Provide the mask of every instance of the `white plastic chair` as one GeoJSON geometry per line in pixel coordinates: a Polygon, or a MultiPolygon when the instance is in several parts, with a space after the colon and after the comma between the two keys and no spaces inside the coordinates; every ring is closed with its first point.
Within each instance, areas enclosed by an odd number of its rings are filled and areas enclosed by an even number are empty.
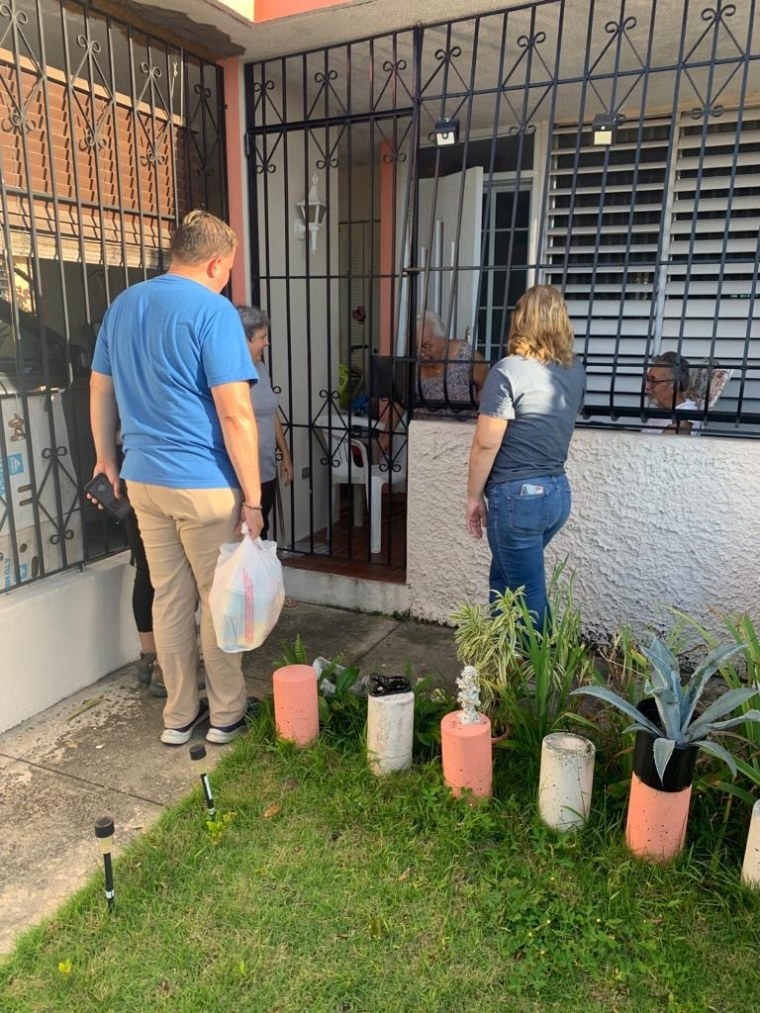
{"type": "MultiPolygon", "coordinates": [[[[340,512],[340,486],[348,484],[367,486],[366,450],[358,441],[352,440],[347,429],[334,429],[331,434],[331,479],[333,494],[333,520],[337,522],[340,512]],[[358,452],[355,447],[361,448],[358,452]]],[[[354,526],[363,525],[365,496],[357,489],[353,496],[354,526]]]]}
{"type": "Polygon", "coordinates": [[[382,545],[382,490],[387,486],[396,491],[405,491],[407,481],[407,449],[406,414],[404,414],[397,430],[392,434],[388,450],[381,450],[382,461],[369,465],[366,445],[357,439],[352,440],[352,446],[361,458],[362,466],[359,470],[365,477],[365,491],[370,510],[370,547],[373,554],[380,553],[382,545]]]}

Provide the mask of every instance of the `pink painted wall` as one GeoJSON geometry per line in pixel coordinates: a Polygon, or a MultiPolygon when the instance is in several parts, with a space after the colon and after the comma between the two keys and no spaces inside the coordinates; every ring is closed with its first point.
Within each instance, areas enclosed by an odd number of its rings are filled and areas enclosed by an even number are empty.
{"type": "Polygon", "coordinates": [[[260,23],[293,15],[344,4],[349,0],[219,0],[226,6],[242,17],[246,18],[256,23],[260,23]]]}
{"type": "Polygon", "coordinates": [[[258,23],[316,10],[345,4],[349,0],[254,0],[254,21],[258,23]]]}
{"type": "Polygon", "coordinates": [[[224,74],[225,110],[225,120],[227,152],[229,223],[238,237],[238,247],[231,275],[232,301],[241,303],[246,302],[248,295],[246,245],[248,225],[245,214],[244,191],[246,184],[246,168],[243,143],[243,93],[241,67],[239,58],[230,58],[221,62],[224,74]]]}

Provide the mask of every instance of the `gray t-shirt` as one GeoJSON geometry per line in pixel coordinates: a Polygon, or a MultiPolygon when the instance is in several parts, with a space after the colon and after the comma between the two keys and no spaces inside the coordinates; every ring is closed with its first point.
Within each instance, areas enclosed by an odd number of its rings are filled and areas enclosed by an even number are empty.
{"type": "Polygon", "coordinates": [[[260,381],[251,387],[251,401],[257,425],[259,458],[260,482],[266,482],[277,478],[275,422],[278,406],[278,399],[273,390],[269,373],[263,362],[255,364],[260,381]]]}
{"type": "Polygon", "coordinates": [[[586,383],[585,369],[577,358],[568,368],[517,355],[509,355],[493,365],[486,380],[479,403],[479,413],[509,421],[487,484],[564,474],[568,449],[576,418],[582,406],[586,383]]]}

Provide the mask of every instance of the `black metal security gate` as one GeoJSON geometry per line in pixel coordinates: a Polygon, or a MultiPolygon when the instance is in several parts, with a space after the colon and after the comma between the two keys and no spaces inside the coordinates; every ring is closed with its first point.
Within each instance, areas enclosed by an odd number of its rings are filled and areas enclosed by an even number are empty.
{"type": "Polygon", "coordinates": [[[82,487],[92,473],[94,454],[89,431],[88,386],[89,365],[100,320],[111,299],[130,284],[163,271],[170,227],[192,206],[226,214],[226,173],[221,70],[217,66],[96,9],[96,5],[65,0],[4,0],[0,5],[0,225],[3,241],[0,276],[0,591],[123,549],[124,535],[84,501],[82,487]]]}
{"type": "MultiPolygon", "coordinates": [[[[286,500],[284,541],[292,551],[403,566],[406,423],[423,410],[465,415],[476,407],[476,385],[430,399],[414,368],[416,319],[421,312],[435,312],[444,335],[465,341],[490,363],[501,356],[514,302],[527,285],[543,280],[563,289],[589,376],[587,421],[641,427],[652,415],[641,384],[648,363],[659,351],[676,350],[700,367],[692,373],[703,398],[698,413],[705,433],[760,436],[760,310],[758,306],[760,174],[760,58],[756,2],[628,2],[621,0],[548,0],[252,64],[246,68],[249,185],[256,299],[268,308],[272,323],[272,364],[296,464],[296,481],[286,500]]],[[[443,501],[431,489],[431,511],[443,501]]]]}

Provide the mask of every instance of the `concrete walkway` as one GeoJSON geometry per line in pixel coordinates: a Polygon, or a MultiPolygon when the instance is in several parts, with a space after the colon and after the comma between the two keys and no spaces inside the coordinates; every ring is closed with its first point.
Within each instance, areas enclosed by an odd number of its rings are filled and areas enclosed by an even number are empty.
{"type": "MultiPolygon", "coordinates": [[[[169,806],[187,794],[197,781],[186,747],[172,749],[160,744],[162,704],[137,684],[134,667],[129,665],[0,736],[0,954],[11,950],[16,935],[50,913],[100,866],[93,830],[95,818],[107,814],[115,818],[115,852],[145,829],[169,806]]],[[[359,664],[363,673],[378,671],[403,675],[407,661],[413,663],[415,676],[431,673],[450,686],[459,671],[451,629],[304,604],[284,611],[277,628],[262,648],[245,656],[244,666],[249,693],[260,697],[271,694],[271,675],[281,656],[280,643],[291,643],[300,633],[311,659],[319,655],[331,658],[342,653],[345,662],[359,664]]],[[[231,747],[207,747],[212,763],[231,747]]],[[[201,743],[207,726],[199,727],[191,741],[201,743]]]]}

